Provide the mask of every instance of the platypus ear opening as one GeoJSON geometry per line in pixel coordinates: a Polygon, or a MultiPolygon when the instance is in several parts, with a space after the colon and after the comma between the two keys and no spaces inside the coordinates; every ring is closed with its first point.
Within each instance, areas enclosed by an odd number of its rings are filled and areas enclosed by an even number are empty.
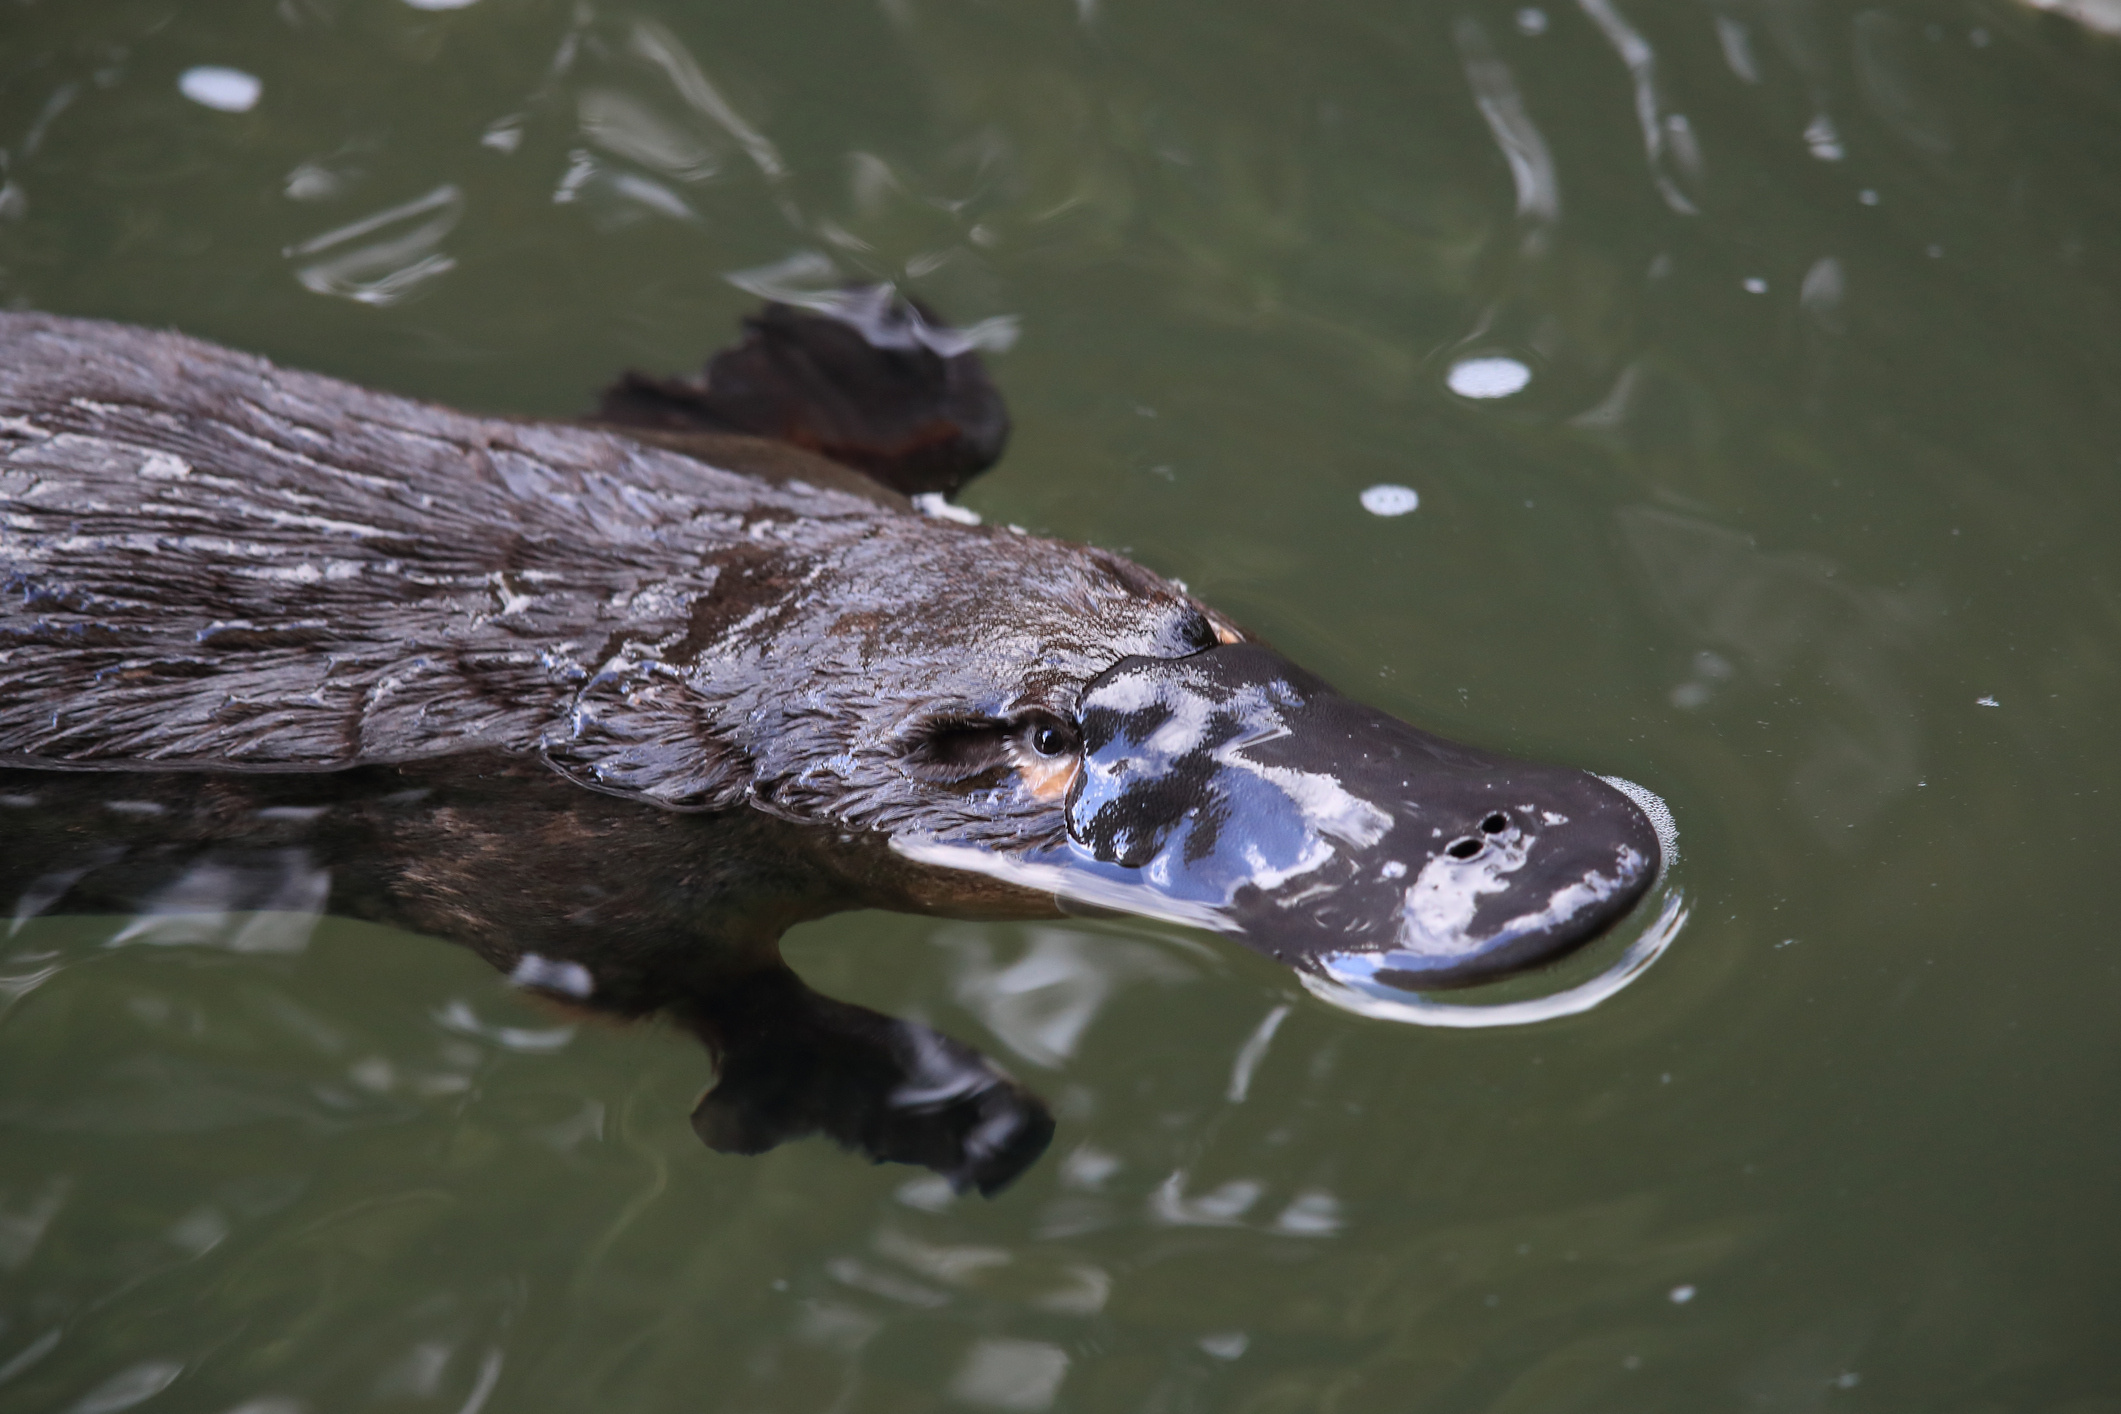
{"type": "Polygon", "coordinates": [[[925,783],[949,786],[962,785],[1013,766],[1010,744],[1017,727],[1008,722],[972,713],[927,716],[911,728],[902,764],[909,775],[925,783]]]}

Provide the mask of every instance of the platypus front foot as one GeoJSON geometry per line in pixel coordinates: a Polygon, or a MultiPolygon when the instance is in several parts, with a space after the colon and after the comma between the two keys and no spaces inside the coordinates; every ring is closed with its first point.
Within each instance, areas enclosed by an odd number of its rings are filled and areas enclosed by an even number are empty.
{"type": "Polygon", "coordinates": [[[818,293],[803,307],[773,301],[745,320],[741,341],[714,354],[699,375],[666,379],[631,370],[604,392],[596,419],[599,424],[669,433],[730,433],[765,438],[822,455],[907,495],[954,492],[1001,457],[1010,429],[1006,407],[977,353],[978,336],[949,327],[930,310],[883,284],[818,293]]]}
{"type": "Polygon", "coordinates": [[[708,1146],[722,1153],[756,1154],[816,1132],[876,1161],[915,1164],[936,1171],[961,1192],[973,1189],[991,1197],[1039,1159],[1051,1140],[1055,1124],[1044,1102],[976,1050],[922,1025],[819,995],[784,967],[752,975],[680,1010],[680,1014],[718,1056],[718,1079],[692,1112],[693,1127],[708,1146]]]}

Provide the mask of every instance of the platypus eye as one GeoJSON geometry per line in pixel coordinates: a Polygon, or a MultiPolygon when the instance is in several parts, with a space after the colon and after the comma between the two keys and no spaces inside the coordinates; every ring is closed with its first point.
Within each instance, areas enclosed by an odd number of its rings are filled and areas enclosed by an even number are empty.
{"type": "Polygon", "coordinates": [[[1075,733],[1068,725],[1052,718],[1041,717],[1033,719],[1028,725],[1026,738],[1033,751],[1042,757],[1056,757],[1073,753],[1077,744],[1075,733]]]}
{"type": "Polygon", "coordinates": [[[1006,719],[969,713],[942,713],[911,728],[903,761],[904,769],[917,779],[940,785],[967,785],[1010,766],[1033,771],[1042,782],[1066,782],[1057,772],[1065,770],[1071,779],[1080,738],[1072,723],[1047,711],[1036,710],[1006,719]]]}

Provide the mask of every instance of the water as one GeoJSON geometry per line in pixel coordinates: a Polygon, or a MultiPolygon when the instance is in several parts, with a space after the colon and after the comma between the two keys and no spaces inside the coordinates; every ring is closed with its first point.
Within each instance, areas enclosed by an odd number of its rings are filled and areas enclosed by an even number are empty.
{"type": "Polygon", "coordinates": [[[1340,686],[1435,730],[1644,782],[1680,819],[1690,921],[1655,968],[1592,1011],[1519,1029],[1429,1030],[1335,1011],[1270,964],[1211,939],[1124,924],[984,925],[862,914],[798,929],[786,951],[820,991],[930,1022],[999,1056],[1053,1101],[1062,1127],[1047,1160],[994,1202],[805,1143],[750,1161],[705,1152],[684,1121],[708,1063],[674,1028],[583,1023],[539,1009],[458,949],[353,924],[111,945],[127,919],[38,919],[0,947],[0,1410],[653,1410],[2119,1409],[2114,870],[2121,496],[2121,46],[2009,3],[1596,0],[1545,7],[893,1],[876,6],[351,1],[40,3],[0,16],[0,296],[16,305],[178,327],[297,365],[481,410],[571,415],[621,366],[676,372],[725,340],[760,282],[817,271],[893,278],[1014,345],[993,360],[1018,420],[1011,456],[964,499],[985,517],[1122,548],[1192,587],[1340,686]],[[1419,508],[1376,516],[1361,495],[1408,487],[1419,508]]]}

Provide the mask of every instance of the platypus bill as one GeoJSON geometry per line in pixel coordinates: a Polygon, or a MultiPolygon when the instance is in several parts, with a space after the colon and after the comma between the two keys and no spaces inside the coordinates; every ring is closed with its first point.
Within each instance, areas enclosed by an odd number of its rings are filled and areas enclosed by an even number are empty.
{"type": "Polygon", "coordinates": [[[620,1015],[670,1011],[716,1053],[719,1078],[693,1117],[710,1146],[748,1154],[808,1132],[993,1193],[1038,1158],[1054,1128],[1043,1103],[974,1050],[920,1026],[815,995],[780,962],[777,940],[793,923],[856,907],[1002,919],[1111,909],[1213,929],[1306,972],[1346,967],[1411,991],[1468,986],[1553,961],[1604,931],[1641,899],[1661,863],[1657,833],[1636,803],[1595,776],[1453,745],[1343,697],[1155,573],[1105,551],[915,513],[903,493],[946,494],[999,455],[1008,418],[975,353],[925,311],[873,289],[767,311],[696,380],[626,377],[588,426],[479,418],[309,375],[174,334],[34,314],[0,313],[0,880],[17,919],[45,912],[334,911],[469,945],[523,986],[620,1015]]]}

